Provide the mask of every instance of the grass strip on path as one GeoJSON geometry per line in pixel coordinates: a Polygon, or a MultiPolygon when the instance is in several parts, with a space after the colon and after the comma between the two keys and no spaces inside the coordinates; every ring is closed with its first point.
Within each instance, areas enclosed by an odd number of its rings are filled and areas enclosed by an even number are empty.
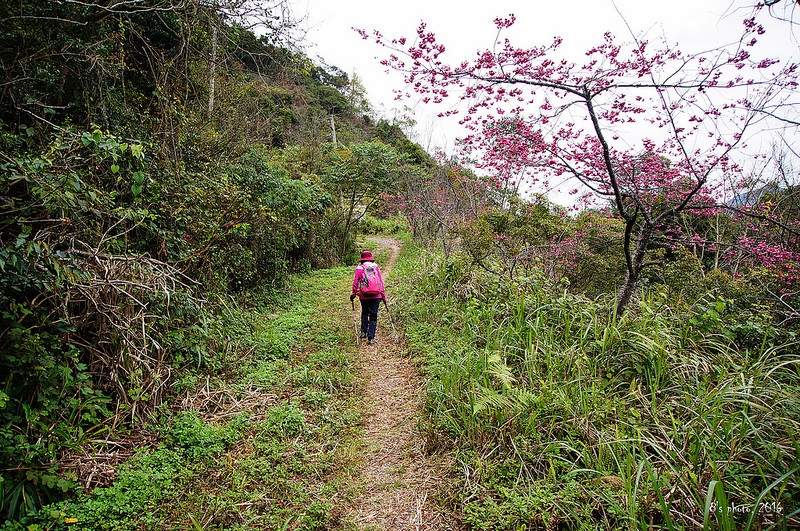
{"type": "MultiPolygon", "coordinates": [[[[364,530],[434,530],[457,529],[458,523],[442,501],[441,493],[447,491],[449,466],[443,464],[440,457],[429,454],[422,421],[424,394],[423,379],[407,353],[404,342],[394,335],[399,323],[393,328],[390,319],[390,309],[384,306],[379,314],[378,345],[361,345],[358,351],[357,375],[363,392],[363,434],[359,452],[361,463],[360,472],[355,479],[357,496],[347,511],[347,521],[364,530]]],[[[394,288],[391,271],[400,253],[398,241],[377,238],[368,243],[379,248],[378,260],[387,283],[387,296],[391,300],[394,288]]]]}

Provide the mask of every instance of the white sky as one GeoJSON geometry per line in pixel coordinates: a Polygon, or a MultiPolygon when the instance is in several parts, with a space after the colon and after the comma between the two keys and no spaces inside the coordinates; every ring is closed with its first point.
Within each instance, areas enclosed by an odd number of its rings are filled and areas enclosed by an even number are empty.
{"type": "MultiPolygon", "coordinates": [[[[561,49],[580,57],[586,49],[602,42],[603,32],[610,31],[623,41],[630,40],[622,15],[637,35],[645,33],[653,38],[663,34],[669,42],[677,42],[682,50],[691,51],[712,48],[735,40],[741,30],[741,22],[751,11],[743,7],[757,0],[674,0],[667,2],[653,2],[645,0],[574,0],[563,2],[544,0],[408,0],[397,2],[381,2],[362,0],[290,0],[295,17],[304,17],[307,30],[307,53],[360,78],[378,114],[389,119],[401,113],[402,105],[394,100],[393,89],[404,88],[400,74],[386,71],[379,61],[388,52],[370,41],[362,40],[352,27],[379,31],[387,37],[413,36],[421,21],[426,21],[427,27],[447,49],[446,56],[452,62],[473,57],[476,51],[491,48],[497,34],[492,19],[514,13],[517,21],[512,30],[503,32],[516,46],[549,44],[555,35],[564,39],[561,49]]],[[[415,140],[427,149],[439,147],[450,151],[460,130],[454,123],[435,118],[441,107],[425,109],[423,105],[409,102],[413,107],[417,123],[415,140]]],[[[769,23],[767,36],[784,49],[797,50],[797,43],[790,38],[790,26],[761,16],[760,22],[769,23]]]]}

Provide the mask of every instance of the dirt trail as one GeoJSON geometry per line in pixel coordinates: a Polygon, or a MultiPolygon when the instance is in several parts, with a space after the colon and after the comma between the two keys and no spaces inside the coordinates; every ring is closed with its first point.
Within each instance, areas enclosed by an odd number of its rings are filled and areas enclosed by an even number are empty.
{"type": "MultiPolygon", "coordinates": [[[[379,315],[378,344],[372,346],[362,343],[359,349],[359,377],[364,385],[366,409],[362,475],[363,495],[356,500],[348,516],[361,529],[388,530],[455,530],[460,528],[452,514],[437,503],[436,494],[446,469],[442,464],[425,453],[424,438],[418,431],[424,392],[422,378],[409,357],[401,340],[399,344],[394,341],[386,309],[382,308],[379,315]]],[[[376,244],[391,250],[391,256],[381,268],[387,280],[387,292],[391,300],[391,271],[399,254],[399,242],[386,239],[372,239],[376,244]]]]}

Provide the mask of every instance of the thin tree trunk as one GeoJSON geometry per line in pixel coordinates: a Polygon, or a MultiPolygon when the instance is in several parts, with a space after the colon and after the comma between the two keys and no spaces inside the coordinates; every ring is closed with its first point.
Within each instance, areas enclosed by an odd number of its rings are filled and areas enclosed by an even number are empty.
{"type": "Polygon", "coordinates": [[[216,25],[212,25],[211,44],[210,72],[209,75],[209,88],[208,111],[209,118],[212,115],[214,107],[215,93],[215,80],[217,56],[217,49],[218,29],[216,25]]]}
{"type": "MultiPolygon", "coordinates": [[[[330,114],[330,126],[331,128],[332,142],[335,149],[338,143],[335,125],[334,116],[330,114]]],[[[345,206],[343,190],[340,184],[337,188],[339,196],[340,204],[341,209],[344,210],[345,206]]]]}
{"type": "Polygon", "coordinates": [[[344,256],[346,248],[346,242],[349,232],[355,204],[356,192],[354,188],[352,195],[350,199],[350,205],[346,219],[342,237],[340,244],[340,256],[344,256]]]}
{"type": "Polygon", "coordinates": [[[637,235],[635,249],[632,255],[630,253],[630,247],[632,235],[632,226],[633,220],[626,229],[624,249],[625,248],[627,266],[625,279],[618,293],[617,299],[616,312],[618,317],[623,315],[630,302],[635,289],[641,277],[641,273],[643,268],[647,250],[652,234],[652,229],[644,221],[637,235]]]}
{"type": "Polygon", "coordinates": [[[617,317],[623,315],[632,297],[635,288],[638,283],[639,278],[637,273],[633,271],[627,271],[625,279],[618,293],[617,300],[616,311],[617,317]]]}
{"type": "MultiPolygon", "coordinates": [[[[722,241],[720,232],[719,213],[715,218],[715,242],[720,242],[722,241]]],[[[719,269],[720,251],[720,245],[715,245],[714,269],[719,269]]]]}

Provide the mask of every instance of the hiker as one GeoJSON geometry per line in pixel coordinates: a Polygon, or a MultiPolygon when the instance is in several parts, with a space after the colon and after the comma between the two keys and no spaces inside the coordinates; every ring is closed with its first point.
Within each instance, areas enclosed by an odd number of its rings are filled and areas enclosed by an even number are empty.
{"type": "Polygon", "coordinates": [[[350,299],[352,302],[358,295],[361,305],[361,338],[367,338],[370,345],[377,343],[375,338],[377,323],[377,319],[380,303],[386,300],[384,284],[381,272],[369,250],[363,250],[360,255],[359,264],[355,270],[350,299]]]}

